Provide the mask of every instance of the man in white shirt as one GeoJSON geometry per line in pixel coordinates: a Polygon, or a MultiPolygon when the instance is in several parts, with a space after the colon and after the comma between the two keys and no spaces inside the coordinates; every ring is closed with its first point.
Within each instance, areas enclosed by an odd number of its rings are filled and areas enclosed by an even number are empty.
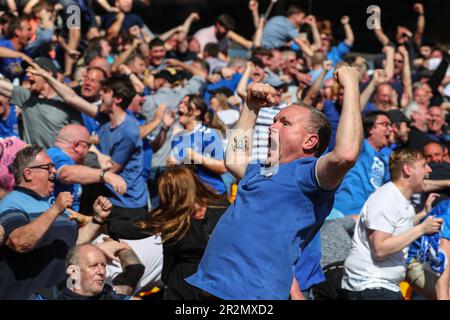
{"type": "Polygon", "coordinates": [[[228,31],[233,30],[235,26],[234,19],[230,16],[225,14],[220,16],[219,16],[214,25],[199,30],[194,34],[194,38],[199,42],[201,48],[201,52],[203,52],[205,45],[209,43],[215,43],[219,44],[220,52],[226,52],[228,48],[228,39],[227,37],[228,31]]]}
{"type": "Polygon", "coordinates": [[[415,212],[409,200],[413,193],[420,193],[424,191],[424,179],[431,170],[420,152],[406,149],[398,149],[392,153],[390,160],[390,172],[392,181],[386,184],[373,193],[365,203],[353,237],[351,252],[345,262],[342,286],[346,291],[348,300],[402,300],[399,284],[404,279],[406,268],[405,264],[408,247],[413,241],[425,234],[433,234],[438,232],[443,220],[429,216],[422,224],[413,226],[413,220],[415,212]]]}

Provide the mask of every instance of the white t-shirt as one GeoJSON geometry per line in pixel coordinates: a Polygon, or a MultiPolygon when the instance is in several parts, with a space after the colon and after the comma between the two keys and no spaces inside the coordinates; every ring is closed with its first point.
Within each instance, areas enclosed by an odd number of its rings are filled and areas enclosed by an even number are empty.
{"type": "Polygon", "coordinates": [[[196,38],[197,39],[199,43],[201,48],[201,52],[203,52],[205,45],[209,43],[217,43],[219,42],[217,38],[215,33],[215,29],[214,24],[213,26],[207,27],[199,30],[194,34],[194,38],[196,38]]]}
{"type": "Polygon", "coordinates": [[[394,183],[390,182],[381,187],[370,196],[364,205],[353,236],[351,252],[345,262],[344,269],[344,275],[342,281],[342,288],[351,291],[362,291],[366,289],[383,288],[396,292],[400,291],[399,284],[404,278],[406,268],[405,264],[408,247],[404,248],[402,251],[391,255],[383,261],[376,261],[372,256],[369,240],[366,229],[380,231],[397,236],[403,234],[413,228],[413,219],[415,212],[410,202],[399,190],[394,183]]]}
{"type": "MultiPolygon", "coordinates": [[[[135,289],[134,294],[138,293],[144,289],[149,290],[156,286],[162,286],[163,284],[161,277],[163,262],[163,253],[162,242],[160,236],[150,236],[146,238],[138,240],[128,240],[120,239],[121,242],[126,242],[133,250],[145,267],[144,273],[142,276],[135,289]]],[[[112,286],[113,286],[113,279],[123,272],[120,262],[116,261],[108,261],[106,268],[107,277],[105,282],[112,286]]],[[[103,238],[107,236],[103,234],[96,238],[93,242],[95,244],[103,242],[103,238]]]]}
{"type": "MultiPolygon", "coordinates": [[[[428,70],[433,71],[435,71],[438,67],[442,60],[443,59],[437,58],[433,58],[428,60],[428,70]]],[[[444,88],[444,95],[448,97],[450,97],[450,84],[447,84],[444,88]]],[[[447,77],[450,76],[450,67],[449,67],[446,72],[445,76],[447,77]]]]}

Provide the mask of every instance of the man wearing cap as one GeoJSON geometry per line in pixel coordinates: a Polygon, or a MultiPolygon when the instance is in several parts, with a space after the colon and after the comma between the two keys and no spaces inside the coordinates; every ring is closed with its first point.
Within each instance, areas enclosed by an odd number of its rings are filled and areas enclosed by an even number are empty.
{"type": "Polygon", "coordinates": [[[263,83],[270,85],[276,90],[276,94],[274,95],[275,103],[271,108],[264,108],[259,111],[253,136],[253,145],[252,152],[253,150],[252,161],[259,161],[262,163],[267,159],[269,135],[269,127],[273,124],[273,120],[278,113],[288,105],[282,101],[282,94],[287,91],[288,85],[275,75],[273,74],[264,79],[263,83]]]}
{"type": "MultiPolygon", "coordinates": [[[[5,80],[0,80],[0,94],[10,99],[10,102],[22,109],[23,129],[23,139],[28,143],[38,145],[45,148],[52,146],[60,129],[69,124],[81,124],[82,122],[80,113],[67,105],[56,93],[43,77],[28,73],[29,82],[31,86],[30,90],[24,88],[20,86],[15,86],[5,80]]],[[[38,57],[34,62],[42,68],[50,72],[55,76],[59,71],[53,61],[44,57],[38,57]]]]}
{"type": "Polygon", "coordinates": [[[383,148],[381,152],[388,156],[396,149],[407,145],[410,130],[409,125],[411,122],[405,115],[402,111],[398,110],[391,110],[387,112],[387,114],[392,124],[392,128],[390,138],[390,145],[384,148],[383,148]]]}

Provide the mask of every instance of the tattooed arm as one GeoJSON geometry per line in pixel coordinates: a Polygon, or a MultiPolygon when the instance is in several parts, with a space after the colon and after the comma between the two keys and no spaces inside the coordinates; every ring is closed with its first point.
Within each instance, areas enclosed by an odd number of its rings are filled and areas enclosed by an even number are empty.
{"type": "Polygon", "coordinates": [[[123,271],[122,273],[121,273],[113,279],[113,283],[115,291],[119,294],[128,295],[132,295],[139,281],[144,273],[145,268],[141,261],[132,249],[129,247],[118,252],[117,255],[120,261],[123,271]]]}
{"type": "Polygon", "coordinates": [[[252,145],[253,131],[260,108],[269,107],[273,105],[274,101],[275,90],[270,86],[256,82],[248,87],[247,98],[238,121],[232,133],[227,146],[225,160],[225,165],[229,172],[233,174],[237,179],[241,179],[245,174],[246,169],[252,153],[252,145]]]}

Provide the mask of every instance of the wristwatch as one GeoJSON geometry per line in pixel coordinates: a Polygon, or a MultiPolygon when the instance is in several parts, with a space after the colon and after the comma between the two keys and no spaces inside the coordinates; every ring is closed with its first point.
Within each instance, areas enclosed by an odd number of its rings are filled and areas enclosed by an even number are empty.
{"type": "Polygon", "coordinates": [[[101,170],[99,180],[100,178],[100,183],[104,183],[105,182],[104,177],[106,173],[108,170],[101,170]]]}
{"type": "Polygon", "coordinates": [[[97,224],[102,226],[107,224],[107,221],[103,221],[97,218],[98,217],[93,217],[91,221],[93,222],[91,223],[97,224]]]}

